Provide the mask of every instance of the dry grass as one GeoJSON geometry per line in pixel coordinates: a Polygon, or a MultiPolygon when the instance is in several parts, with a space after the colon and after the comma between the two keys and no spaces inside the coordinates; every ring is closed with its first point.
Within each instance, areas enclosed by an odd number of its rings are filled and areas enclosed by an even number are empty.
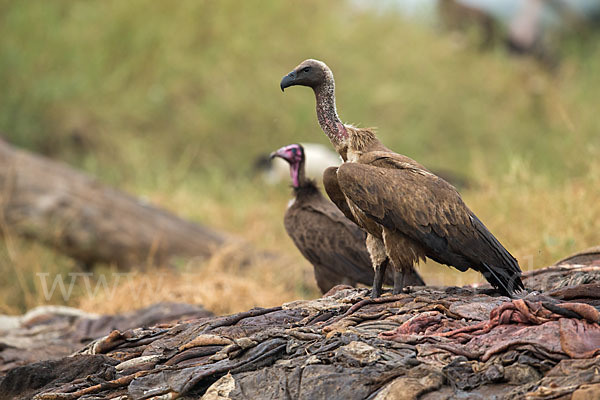
{"type": "MultiPolygon", "coordinates": [[[[276,267],[282,264],[282,260],[274,261],[266,259],[255,259],[245,265],[236,264],[235,260],[244,249],[227,249],[236,253],[226,255],[218,254],[207,262],[191,262],[182,270],[164,269],[153,269],[144,273],[136,273],[126,276],[113,292],[103,292],[96,296],[83,296],[78,303],[78,307],[88,311],[107,313],[121,312],[150,305],[160,301],[182,302],[202,305],[216,314],[224,314],[242,311],[255,307],[266,307],[278,305],[298,298],[296,293],[287,287],[289,281],[277,275],[276,267]]],[[[296,281],[307,278],[308,274],[303,274],[303,265],[293,265],[293,273],[287,275],[296,281]]]]}
{"type": "MultiPolygon", "coordinates": [[[[2,291],[2,296],[0,302],[0,313],[13,314],[19,314],[32,307],[50,302],[54,304],[73,304],[73,301],[69,302],[62,299],[58,296],[51,298],[45,297],[40,281],[40,274],[47,274],[51,277],[61,274],[66,274],[76,269],[75,263],[71,260],[41,245],[33,243],[5,234],[0,244],[0,269],[1,273],[0,284],[2,291]]],[[[73,291],[73,299],[78,296],[78,288],[73,291]]]]}

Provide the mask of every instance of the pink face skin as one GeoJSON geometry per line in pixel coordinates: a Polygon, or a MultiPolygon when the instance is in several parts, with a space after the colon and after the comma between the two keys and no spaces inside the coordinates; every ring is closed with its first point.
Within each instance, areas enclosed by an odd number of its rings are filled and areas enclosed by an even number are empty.
{"type": "Polygon", "coordinates": [[[303,159],[303,149],[300,145],[296,144],[290,144],[292,145],[285,146],[279,149],[275,152],[271,154],[271,158],[275,157],[279,157],[287,161],[290,165],[290,173],[294,187],[299,187],[299,171],[300,165],[303,159]]]}

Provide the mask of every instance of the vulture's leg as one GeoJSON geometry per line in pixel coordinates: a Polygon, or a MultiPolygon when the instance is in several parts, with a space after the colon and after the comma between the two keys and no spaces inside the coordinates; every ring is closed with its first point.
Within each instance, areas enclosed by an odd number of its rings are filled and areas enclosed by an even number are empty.
{"type": "Polygon", "coordinates": [[[366,246],[370,256],[374,270],[374,275],[373,286],[371,296],[373,299],[381,296],[383,282],[386,269],[390,261],[383,242],[381,239],[370,234],[367,234],[366,241],[366,246]]]}
{"type": "Polygon", "coordinates": [[[392,293],[393,294],[395,295],[401,293],[405,285],[406,278],[407,274],[407,272],[402,270],[402,269],[395,268],[394,273],[394,285],[392,293]]]}
{"type": "Polygon", "coordinates": [[[382,288],[385,272],[389,263],[389,258],[386,257],[383,262],[375,267],[375,271],[372,291],[371,298],[377,298],[381,296],[382,288]]]}

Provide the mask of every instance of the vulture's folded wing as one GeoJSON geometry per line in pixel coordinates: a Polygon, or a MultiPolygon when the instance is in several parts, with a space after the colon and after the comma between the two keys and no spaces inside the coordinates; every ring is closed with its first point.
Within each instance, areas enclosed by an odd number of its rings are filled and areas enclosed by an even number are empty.
{"type": "Polygon", "coordinates": [[[426,249],[427,256],[441,263],[453,266],[463,271],[472,268],[482,273],[492,285],[508,294],[522,288],[518,263],[466,206],[455,189],[447,182],[414,164],[407,158],[398,158],[388,153],[370,155],[369,164],[346,163],[339,167],[337,175],[339,187],[346,197],[350,200],[368,216],[389,229],[396,230],[416,241],[426,249]]]}
{"type": "Polygon", "coordinates": [[[328,270],[335,275],[327,274],[332,277],[336,275],[340,278],[333,283],[334,285],[342,282],[344,278],[365,284],[370,285],[373,279],[373,272],[370,259],[365,243],[366,234],[357,226],[336,210],[334,205],[330,203],[331,210],[325,210],[321,207],[305,206],[293,223],[286,223],[286,230],[304,257],[312,263],[317,270],[322,269],[328,270]]]}

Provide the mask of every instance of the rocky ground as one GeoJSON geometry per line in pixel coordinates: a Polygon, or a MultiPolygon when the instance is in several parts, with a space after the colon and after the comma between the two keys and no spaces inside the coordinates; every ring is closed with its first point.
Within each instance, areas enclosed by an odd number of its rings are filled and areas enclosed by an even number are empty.
{"type": "Polygon", "coordinates": [[[130,314],[100,317],[65,308],[39,308],[21,317],[4,317],[0,322],[0,399],[320,399],[438,399],[455,398],[600,399],[600,252],[593,249],[526,276],[525,283],[530,293],[516,300],[500,296],[485,288],[413,287],[402,294],[370,300],[367,290],[338,286],[320,299],[294,302],[268,309],[256,309],[232,315],[215,317],[200,307],[180,304],[161,304],[130,314]]]}

